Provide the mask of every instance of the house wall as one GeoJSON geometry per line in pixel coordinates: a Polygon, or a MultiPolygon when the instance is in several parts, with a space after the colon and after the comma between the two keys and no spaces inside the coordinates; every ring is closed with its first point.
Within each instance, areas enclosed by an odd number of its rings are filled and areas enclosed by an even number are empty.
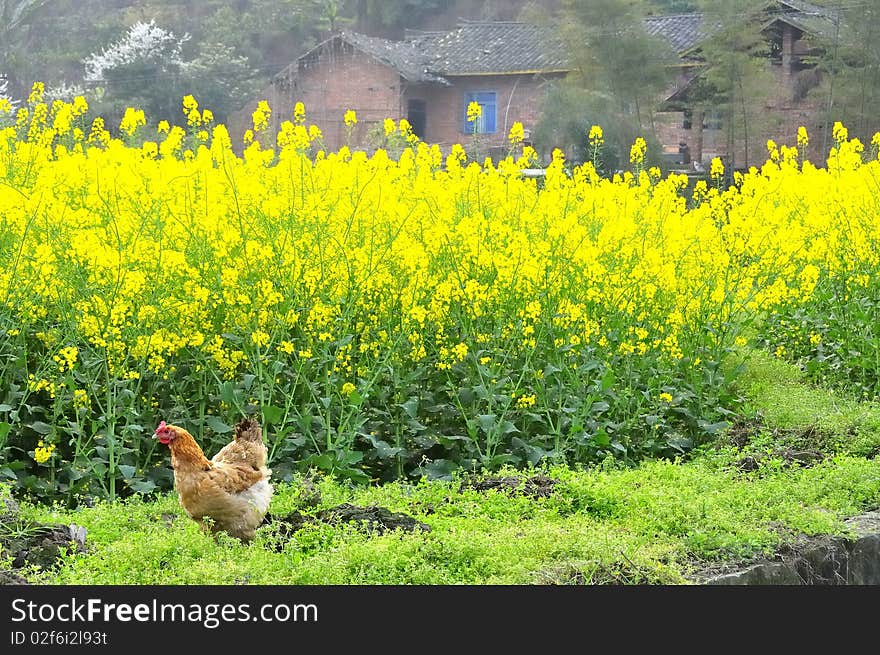
{"type": "Polygon", "coordinates": [[[351,136],[350,146],[362,146],[367,142],[367,132],[388,117],[397,118],[401,115],[401,97],[403,84],[398,72],[379,61],[345,46],[329,44],[314,59],[301,62],[297,74],[282,76],[282,81],[267,87],[230,120],[230,131],[234,143],[241,143],[241,136],[251,125],[251,115],[260,99],[266,99],[273,111],[268,132],[275,134],[283,120],[292,120],[292,112],[297,101],[303,102],[306,112],[306,124],[316,124],[322,131],[324,145],[327,150],[336,150],[348,141],[343,118],[346,111],[352,108],[357,113],[358,123],[351,136]]]}
{"type": "MultiPolygon", "coordinates": [[[[734,135],[734,160],[737,168],[762,165],[767,159],[767,141],[772,139],[779,145],[795,146],[798,126],[805,126],[810,136],[810,145],[806,155],[812,162],[823,163],[826,153],[821,152],[822,134],[819,122],[819,108],[814,100],[800,97],[795,93],[799,74],[802,69],[801,56],[805,50],[801,39],[802,33],[788,24],[781,23],[781,58],[768,67],[774,81],[774,92],[757,115],[760,118],[751,122],[748,143],[741,132],[734,135]]],[[[680,143],[686,143],[693,159],[698,160],[707,170],[712,158],[730,159],[726,128],[717,125],[700,129],[695,115],[690,129],[684,129],[685,113],[681,111],[657,112],[655,119],[657,135],[667,156],[678,152],[680,143]]]]}
{"type": "Polygon", "coordinates": [[[425,141],[440,145],[446,152],[455,142],[470,147],[473,142],[473,134],[463,132],[463,118],[465,110],[465,94],[471,92],[485,92],[494,91],[496,95],[496,132],[492,134],[479,134],[477,140],[482,155],[498,154],[507,148],[509,130],[513,123],[518,121],[522,123],[527,135],[533,130],[541,115],[542,105],[549,81],[561,78],[559,74],[541,75],[527,74],[449,77],[452,86],[416,85],[406,88],[404,96],[405,100],[418,99],[426,102],[427,114],[425,141]]]}
{"type": "Polygon", "coordinates": [[[409,84],[393,69],[365,55],[344,47],[327,47],[308,65],[301,63],[297,74],[288,76],[286,83],[270,85],[230,119],[229,128],[234,145],[240,144],[244,131],[251,127],[251,115],[260,99],[266,99],[273,110],[268,132],[274,135],[283,120],[291,120],[293,107],[298,100],[305,104],[307,123],[314,123],[322,130],[324,145],[329,150],[336,150],[348,141],[343,120],[344,113],[351,108],[357,112],[358,124],[348,145],[369,148],[376,140],[368,138],[371,131],[381,133],[381,124],[385,118],[399,119],[407,116],[408,100],[423,100],[426,108],[426,128],[423,141],[439,144],[445,152],[456,142],[471,148],[474,135],[463,133],[462,117],[465,110],[464,99],[467,92],[492,91],[496,93],[496,133],[479,135],[477,140],[480,156],[506,154],[509,130],[514,121],[522,122],[527,136],[539,120],[548,81],[560,78],[560,73],[544,76],[532,74],[450,77],[451,87],[434,84],[409,84]]]}

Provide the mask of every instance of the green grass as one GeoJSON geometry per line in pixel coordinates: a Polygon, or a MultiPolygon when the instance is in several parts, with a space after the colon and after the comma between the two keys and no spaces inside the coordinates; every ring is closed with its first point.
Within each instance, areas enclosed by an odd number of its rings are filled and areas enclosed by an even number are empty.
{"type": "Polygon", "coordinates": [[[762,424],[768,428],[794,431],[812,428],[818,432],[826,448],[858,456],[873,457],[880,452],[880,405],[876,402],[859,402],[830,390],[810,385],[802,371],[795,366],[759,350],[749,351],[745,372],[738,382],[747,400],[746,415],[758,415],[762,424]]]}
{"type": "MultiPolygon", "coordinates": [[[[746,445],[726,444],[724,438],[685,461],[651,461],[629,470],[612,463],[586,470],[558,467],[542,471],[559,481],[550,497],[537,499],[495,491],[460,490],[460,482],[424,481],[417,484],[396,483],[364,488],[319,478],[320,508],[341,504],[378,505],[413,516],[431,527],[431,532],[369,535],[349,527],[313,523],[284,540],[269,526],[260,529],[254,542],[245,546],[231,539],[206,536],[183,512],[173,494],[149,503],[135,499],[73,510],[25,504],[22,515],[32,520],[80,524],[88,529],[88,553],[66,556],[55,571],[26,573],[33,582],[68,584],[376,584],[686,583],[705,566],[770,554],[796,534],[837,534],[843,530],[843,519],[880,505],[880,461],[865,454],[878,443],[880,412],[877,406],[855,403],[804,383],[797,369],[756,353],[750,358],[741,389],[760,419],[746,445]],[[821,435],[822,460],[809,467],[791,466],[774,454],[783,441],[803,432],[821,435]],[[737,465],[746,454],[759,455],[757,470],[745,472],[737,465]]],[[[301,485],[279,485],[270,512],[280,516],[296,509],[307,513],[301,485]]]]}

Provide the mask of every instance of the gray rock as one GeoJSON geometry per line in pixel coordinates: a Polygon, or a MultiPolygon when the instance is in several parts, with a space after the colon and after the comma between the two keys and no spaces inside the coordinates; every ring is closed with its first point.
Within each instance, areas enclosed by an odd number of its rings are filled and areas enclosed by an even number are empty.
{"type": "Polygon", "coordinates": [[[880,511],[873,511],[848,519],[845,523],[851,535],[842,537],[822,536],[806,538],[789,552],[780,556],[781,561],[766,561],[750,564],[739,570],[708,578],[704,583],[710,585],[880,585],[880,511]]]}

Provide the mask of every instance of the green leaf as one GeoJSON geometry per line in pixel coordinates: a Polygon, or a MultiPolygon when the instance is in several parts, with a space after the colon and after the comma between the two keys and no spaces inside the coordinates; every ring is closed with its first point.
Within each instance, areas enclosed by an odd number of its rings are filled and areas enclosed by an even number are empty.
{"type": "Polygon", "coordinates": [[[713,423],[709,423],[705,421],[699,421],[698,426],[705,432],[710,435],[714,435],[723,430],[729,427],[730,424],[728,422],[724,421],[713,423]]]}
{"type": "Polygon", "coordinates": [[[601,391],[607,391],[613,387],[616,381],[616,377],[613,369],[608,369],[603,376],[601,380],[601,391]]]}
{"type": "Polygon", "coordinates": [[[496,418],[497,418],[495,414],[482,414],[477,417],[479,426],[486,435],[490,434],[494,428],[496,424],[496,418]]]}
{"type": "Polygon", "coordinates": [[[12,410],[13,408],[11,405],[7,404],[0,404],[0,412],[8,412],[12,410]]]}
{"type": "Polygon", "coordinates": [[[234,386],[231,381],[227,381],[222,384],[220,391],[220,397],[226,404],[231,405],[236,405],[236,395],[234,386]]]}
{"type": "Polygon", "coordinates": [[[349,467],[345,467],[337,472],[339,476],[351,480],[356,483],[364,485],[368,484],[370,480],[369,476],[359,469],[349,467]]]}
{"type": "Polygon", "coordinates": [[[335,465],[336,459],[332,454],[326,453],[319,455],[314,455],[308,458],[309,462],[321,470],[329,472],[333,470],[335,465]]]}
{"type": "Polygon", "coordinates": [[[128,485],[135,493],[146,494],[151,492],[158,487],[153,481],[146,479],[141,479],[130,482],[128,485]]]}
{"type": "Polygon", "coordinates": [[[543,370],[543,375],[545,379],[549,379],[555,374],[561,371],[561,369],[557,367],[552,364],[547,364],[543,370]]]}
{"type": "Polygon", "coordinates": [[[371,443],[375,450],[375,454],[381,459],[389,459],[397,455],[404,450],[402,447],[393,447],[385,441],[380,439],[374,435],[370,434],[364,434],[363,437],[371,443]]]}
{"type": "Polygon", "coordinates": [[[411,419],[417,419],[418,415],[419,402],[419,398],[414,396],[409,398],[403,403],[398,405],[398,407],[402,408],[411,419]]]}
{"type": "Polygon", "coordinates": [[[6,422],[0,422],[0,441],[5,439],[9,433],[11,429],[11,425],[6,422]]]}
{"type": "Polygon", "coordinates": [[[284,410],[278,406],[266,405],[261,408],[262,415],[264,420],[267,424],[276,424],[284,417],[284,410]]]}
{"type": "Polygon", "coordinates": [[[52,430],[52,426],[44,422],[40,421],[31,422],[30,427],[39,434],[44,435],[49,434],[52,430]]]}
{"type": "Polygon", "coordinates": [[[505,435],[513,433],[518,433],[519,429],[510,421],[506,420],[501,423],[500,428],[500,433],[505,435]]]}
{"type": "Polygon", "coordinates": [[[205,421],[205,424],[214,432],[218,434],[226,434],[232,432],[233,428],[226,424],[218,416],[208,416],[205,421]]]}
{"type": "Polygon", "coordinates": [[[339,464],[343,466],[360,462],[363,458],[363,452],[359,451],[355,451],[346,451],[341,454],[341,457],[337,457],[339,464]]]}
{"type": "Polygon", "coordinates": [[[16,474],[8,467],[2,467],[0,470],[0,476],[9,479],[13,480],[17,479],[16,474]]]}
{"type": "Polygon", "coordinates": [[[452,473],[458,469],[458,465],[449,460],[443,459],[438,459],[425,465],[418,470],[429,479],[452,480],[452,473]]]}
{"type": "Polygon", "coordinates": [[[125,479],[130,479],[134,477],[136,471],[136,467],[129,465],[118,465],[117,467],[120,472],[125,479]]]}
{"type": "Polygon", "coordinates": [[[679,452],[683,453],[693,448],[693,441],[690,439],[679,435],[669,436],[666,443],[671,447],[679,452]]]}

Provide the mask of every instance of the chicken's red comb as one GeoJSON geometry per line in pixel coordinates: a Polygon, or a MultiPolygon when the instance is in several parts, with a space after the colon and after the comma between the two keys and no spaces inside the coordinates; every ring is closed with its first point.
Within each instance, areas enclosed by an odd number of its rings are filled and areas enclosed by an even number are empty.
{"type": "Polygon", "coordinates": [[[165,429],[167,425],[165,421],[164,420],[160,422],[160,423],[156,429],[156,433],[165,429]]]}

